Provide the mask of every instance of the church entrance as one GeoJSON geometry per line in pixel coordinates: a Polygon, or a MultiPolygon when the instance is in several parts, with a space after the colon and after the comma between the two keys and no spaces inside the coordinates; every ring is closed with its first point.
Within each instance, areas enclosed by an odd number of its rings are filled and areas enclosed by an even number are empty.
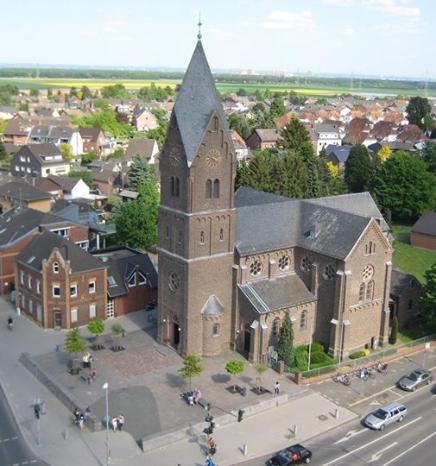
{"type": "Polygon", "coordinates": [[[173,343],[172,341],[173,346],[177,348],[180,342],[180,328],[178,324],[179,323],[174,322],[173,325],[173,343]]]}
{"type": "Polygon", "coordinates": [[[251,342],[251,332],[249,329],[245,329],[244,334],[244,352],[246,352],[247,356],[250,352],[251,342]]]}

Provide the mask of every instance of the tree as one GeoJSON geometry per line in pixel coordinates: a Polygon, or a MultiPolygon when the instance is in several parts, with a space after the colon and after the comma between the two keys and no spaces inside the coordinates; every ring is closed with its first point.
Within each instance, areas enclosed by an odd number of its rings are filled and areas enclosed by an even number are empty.
{"type": "Polygon", "coordinates": [[[105,108],[100,112],[81,118],[75,123],[80,127],[101,127],[105,133],[109,133],[115,137],[128,138],[132,137],[134,132],[133,127],[129,124],[123,123],[118,121],[116,112],[109,108],[105,108]]]}
{"type": "Polygon", "coordinates": [[[87,327],[90,333],[91,333],[96,336],[95,341],[96,345],[98,345],[100,341],[100,337],[101,335],[104,331],[105,327],[104,322],[100,319],[94,319],[88,323],[87,327]]]}
{"type": "Polygon", "coordinates": [[[203,369],[202,367],[201,360],[198,356],[192,354],[188,355],[184,359],[183,363],[183,367],[179,371],[179,372],[183,378],[189,380],[189,391],[192,392],[192,378],[201,374],[203,369]]]}
{"type": "Polygon", "coordinates": [[[6,159],[7,157],[7,153],[3,142],[0,139],[0,159],[1,161],[6,159]]]}
{"type": "Polygon", "coordinates": [[[277,351],[279,359],[283,361],[289,367],[293,367],[294,357],[293,340],[294,342],[293,326],[292,322],[288,313],[287,313],[283,321],[282,325],[280,329],[278,342],[277,347],[277,351]]]}
{"type": "Polygon", "coordinates": [[[436,331],[436,262],[424,273],[425,280],[425,284],[423,287],[421,296],[418,303],[420,310],[420,314],[425,324],[428,325],[428,329],[430,333],[436,331]]]}
{"type": "Polygon", "coordinates": [[[267,371],[268,367],[266,364],[262,363],[257,363],[255,366],[255,370],[258,376],[257,377],[258,383],[257,390],[259,393],[262,389],[262,378],[263,374],[267,371]]]}
{"type": "Polygon", "coordinates": [[[93,151],[92,151],[85,154],[82,154],[81,159],[81,165],[87,165],[94,161],[98,159],[99,157],[97,153],[93,151]]]}
{"type": "Polygon", "coordinates": [[[270,110],[270,114],[272,118],[277,118],[285,114],[286,112],[286,108],[284,104],[283,98],[280,96],[275,96],[271,104],[270,110]]]}
{"type": "Polygon", "coordinates": [[[422,155],[423,159],[427,164],[428,168],[432,173],[436,174],[436,143],[434,142],[427,142],[422,152],[422,155]]]}
{"type": "Polygon", "coordinates": [[[294,116],[293,116],[288,124],[280,132],[278,143],[279,148],[286,150],[294,150],[299,151],[305,143],[310,143],[310,138],[309,133],[305,126],[294,116]]]}
{"type": "Polygon", "coordinates": [[[73,149],[71,145],[66,143],[61,143],[59,147],[59,151],[60,151],[64,159],[65,159],[71,162],[72,161],[75,159],[74,152],[73,154],[73,149]]]}
{"type": "Polygon", "coordinates": [[[361,192],[366,190],[373,171],[373,167],[367,148],[360,144],[353,146],[353,147],[345,164],[345,168],[344,179],[351,192],[361,192]]]}
{"type": "Polygon", "coordinates": [[[101,94],[103,98],[109,98],[124,99],[129,98],[129,94],[124,85],[119,83],[116,84],[104,87],[101,90],[101,94]]]}
{"type": "Polygon", "coordinates": [[[380,163],[384,163],[391,155],[392,154],[392,150],[387,146],[382,146],[378,152],[377,155],[378,160],[380,163]]]}
{"type": "Polygon", "coordinates": [[[393,345],[396,344],[398,335],[398,329],[399,325],[398,321],[397,316],[394,316],[392,320],[391,328],[391,332],[389,338],[389,343],[393,345]]]}
{"type": "Polygon", "coordinates": [[[68,172],[68,176],[72,178],[81,179],[91,188],[93,187],[92,173],[90,171],[82,170],[73,171],[75,170],[68,172]]]}
{"type": "Polygon", "coordinates": [[[436,202],[436,176],[428,171],[426,163],[419,155],[410,153],[405,151],[399,151],[392,154],[390,158],[384,163],[377,166],[371,179],[369,186],[371,192],[385,213],[389,210],[394,220],[409,221],[415,221],[424,211],[434,209],[436,202]]]}
{"type": "Polygon", "coordinates": [[[326,166],[329,171],[333,177],[337,177],[339,174],[339,167],[331,161],[330,161],[326,163],[326,166]]]}
{"type": "Polygon", "coordinates": [[[88,86],[84,86],[86,85],[82,86],[80,90],[81,100],[89,99],[92,98],[92,93],[88,86]]]}
{"type": "Polygon", "coordinates": [[[79,329],[75,328],[68,332],[65,339],[65,351],[71,354],[74,354],[74,357],[76,357],[77,353],[85,351],[87,344],[85,340],[81,337],[79,329]]]}
{"type": "MultiPolygon", "coordinates": [[[[236,376],[241,374],[243,373],[245,369],[245,365],[243,361],[239,360],[231,360],[225,365],[226,372],[232,376],[236,376]]],[[[234,381],[233,386],[233,391],[236,391],[236,384],[234,381]]]]}
{"type": "Polygon", "coordinates": [[[39,95],[39,90],[37,88],[34,88],[30,89],[30,96],[33,97],[38,97],[39,95]]]}
{"type": "Polygon", "coordinates": [[[156,140],[160,149],[162,149],[165,141],[168,126],[168,122],[163,122],[165,123],[160,124],[157,128],[151,129],[145,132],[147,138],[156,140]]]}
{"type": "Polygon", "coordinates": [[[425,119],[431,115],[432,108],[427,98],[417,96],[411,98],[408,105],[406,109],[408,119],[410,124],[414,124],[418,126],[422,129],[429,129],[425,127],[425,119]]]}
{"type": "Polygon", "coordinates": [[[160,196],[155,184],[151,181],[147,181],[139,187],[139,195],[136,200],[120,205],[117,209],[113,219],[116,226],[116,235],[115,240],[121,244],[145,250],[151,246],[155,245],[157,241],[157,229],[158,211],[160,196]]]}
{"type": "Polygon", "coordinates": [[[246,139],[249,137],[253,130],[254,126],[250,124],[244,116],[236,113],[232,113],[229,117],[228,123],[230,128],[235,130],[239,135],[246,139]]]}
{"type": "Polygon", "coordinates": [[[148,179],[148,163],[146,159],[138,154],[133,157],[132,163],[128,171],[128,176],[129,186],[138,191],[140,186],[145,183],[148,179]]]}
{"type": "Polygon", "coordinates": [[[243,88],[239,88],[239,89],[236,94],[239,96],[247,96],[247,93],[245,89],[243,88]]]}

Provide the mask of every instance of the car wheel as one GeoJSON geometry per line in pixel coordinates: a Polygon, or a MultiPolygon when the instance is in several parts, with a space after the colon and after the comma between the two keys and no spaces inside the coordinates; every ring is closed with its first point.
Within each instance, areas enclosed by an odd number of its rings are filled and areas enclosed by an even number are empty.
{"type": "Polygon", "coordinates": [[[416,387],[415,385],[412,389],[412,392],[415,392],[416,391],[416,387]]]}
{"type": "Polygon", "coordinates": [[[428,386],[431,382],[431,381],[429,378],[426,383],[428,386]]]}
{"type": "Polygon", "coordinates": [[[309,464],[311,462],[311,458],[309,457],[307,457],[304,461],[304,463],[309,464]]]}
{"type": "Polygon", "coordinates": [[[401,416],[400,417],[398,420],[398,422],[402,422],[404,418],[405,417],[401,416]]]}
{"type": "Polygon", "coordinates": [[[381,425],[379,430],[382,432],[384,430],[385,426],[383,423],[382,425],[381,425]]]}

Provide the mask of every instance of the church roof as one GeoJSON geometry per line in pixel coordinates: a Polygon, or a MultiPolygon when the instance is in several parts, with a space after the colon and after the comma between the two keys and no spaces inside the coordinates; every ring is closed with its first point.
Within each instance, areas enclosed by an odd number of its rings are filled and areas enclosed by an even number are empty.
{"type": "Polygon", "coordinates": [[[295,274],[292,274],[276,278],[260,280],[249,282],[239,286],[240,291],[260,314],[292,307],[314,301],[316,300],[315,296],[310,292],[299,276],[295,274]]]}
{"type": "Polygon", "coordinates": [[[219,315],[223,314],[224,310],[224,307],[217,297],[215,295],[211,295],[203,307],[201,311],[202,316],[203,315],[219,315]]]}
{"type": "Polygon", "coordinates": [[[215,84],[201,41],[199,40],[196,46],[179,91],[176,102],[174,107],[174,111],[184,148],[188,164],[190,166],[197,152],[213,112],[216,111],[219,115],[227,129],[226,119],[219,96],[216,89],[215,84]]]}

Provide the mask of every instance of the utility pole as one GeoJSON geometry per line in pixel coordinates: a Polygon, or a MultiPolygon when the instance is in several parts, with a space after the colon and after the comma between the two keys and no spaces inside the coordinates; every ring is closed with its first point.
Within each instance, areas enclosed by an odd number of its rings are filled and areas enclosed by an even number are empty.
{"type": "Polygon", "coordinates": [[[311,360],[311,349],[313,341],[313,319],[311,319],[310,328],[310,337],[308,353],[308,371],[310,370],[311,360]]]}

